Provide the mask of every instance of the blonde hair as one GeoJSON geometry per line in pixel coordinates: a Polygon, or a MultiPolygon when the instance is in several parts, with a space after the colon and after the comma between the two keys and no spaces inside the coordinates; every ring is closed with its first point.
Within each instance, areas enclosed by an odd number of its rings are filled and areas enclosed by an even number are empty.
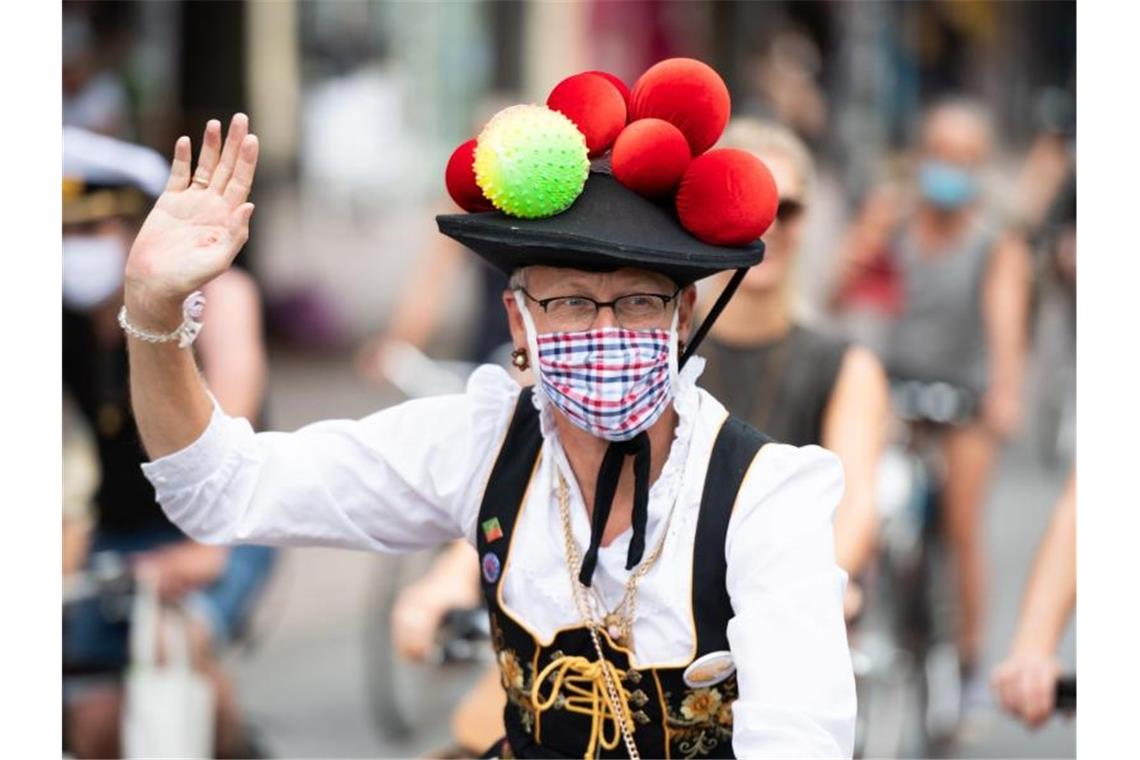
{"type": "Polygon", "coordinates": [[[805,190],[812,184],[814,173],[814,161],[808,148],[793,131],[778,123],[749,117],[738,117],[730,121],[716,147],[731,147],[746,150],[754,154],[777,153],[789,159],[799,175],[805,190]]]}

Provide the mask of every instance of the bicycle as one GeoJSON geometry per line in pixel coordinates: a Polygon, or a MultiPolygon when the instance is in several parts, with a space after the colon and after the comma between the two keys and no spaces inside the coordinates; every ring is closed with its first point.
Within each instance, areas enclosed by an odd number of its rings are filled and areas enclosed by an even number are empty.
{"type": "Polygon", "coordinates": [[[898,428],[881,462],[879,490],[880,522],[879,555],[869,578],[871,609],[852,649],[859,709],[856,730],[856,757],[894,757],[907,754],[926,755],[942,753],[954,739],[961,720],[962,679],[952,626],[955,609],[946,548],[939,529],[941,459],[936,445],[939,432],[971,417],[978,403],[970,391],[946,383],[896,379],[892,379],[892,406],[898,419],[898,428]],[[908,737],[909,706],[918,706],[921,727],[917,737],[908,737]],[[908,739],[919,744],[918,750],[907,751],[908,739]]]}

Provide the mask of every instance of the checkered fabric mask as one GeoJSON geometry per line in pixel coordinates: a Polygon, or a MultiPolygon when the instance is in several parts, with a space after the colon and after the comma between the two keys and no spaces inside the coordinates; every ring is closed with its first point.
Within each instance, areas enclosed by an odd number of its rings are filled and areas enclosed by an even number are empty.
{"type": "Polygon", "coordinates": [[[677,316],[675,311],[672,329],[632,330],[616,327],[605,327],[584,331],[537,334],[525,303],[520,302],[531,355],[538,358],[533,365],[544,393],[575,425],[597,437],[612,441],[628,441],[654,424],[672,401],[677,373],[676,338],[675,332],[677,316]]]}

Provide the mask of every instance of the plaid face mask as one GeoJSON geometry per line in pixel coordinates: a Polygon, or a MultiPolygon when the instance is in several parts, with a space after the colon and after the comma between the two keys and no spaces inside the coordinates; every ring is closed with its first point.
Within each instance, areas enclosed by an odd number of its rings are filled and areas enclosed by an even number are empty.
{"type": "Polygon", "coordinates": [[[538,356],[537,368],[542,388],[550,400],[577,426],[598,437],[613,441],[629,440],[654,424],[667,407],[673,396],[670,367],[671,331],[663,329],[636,331],[612,326],[579,332],[559,332],[536,335],[538,356]]]}
{"type": "Polygon", "coordinates": [[[672,400],[677,376],[676,331],[677,315],[674,311],[672,328],[642,331],[611,327],[574,332],[557,332],[538,335],[522,295],[516,292],[515,297],[526,328],[528,347],[539,385],[545,396],[577,426],[595,436],[612,441],[630,440],[656,422],[672,400]]]}

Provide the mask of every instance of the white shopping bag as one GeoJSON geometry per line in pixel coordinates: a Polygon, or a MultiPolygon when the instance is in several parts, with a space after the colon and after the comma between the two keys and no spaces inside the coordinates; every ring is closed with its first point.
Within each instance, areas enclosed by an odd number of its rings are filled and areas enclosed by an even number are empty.
{"type": "Polygon", "coordinates": [[[122,727],[124,758],[209,758],[213,756],[214,734],[214,696],[210,683],[191,667],[186,617],[182,613],[160,615],[160,605],[154,584],[140,577],[132,609],[130,648],[131,661],[127,670],[122,727]],[[160,626],[165,629],[165,664],[158,664],[158,637],[160,626]]]}

